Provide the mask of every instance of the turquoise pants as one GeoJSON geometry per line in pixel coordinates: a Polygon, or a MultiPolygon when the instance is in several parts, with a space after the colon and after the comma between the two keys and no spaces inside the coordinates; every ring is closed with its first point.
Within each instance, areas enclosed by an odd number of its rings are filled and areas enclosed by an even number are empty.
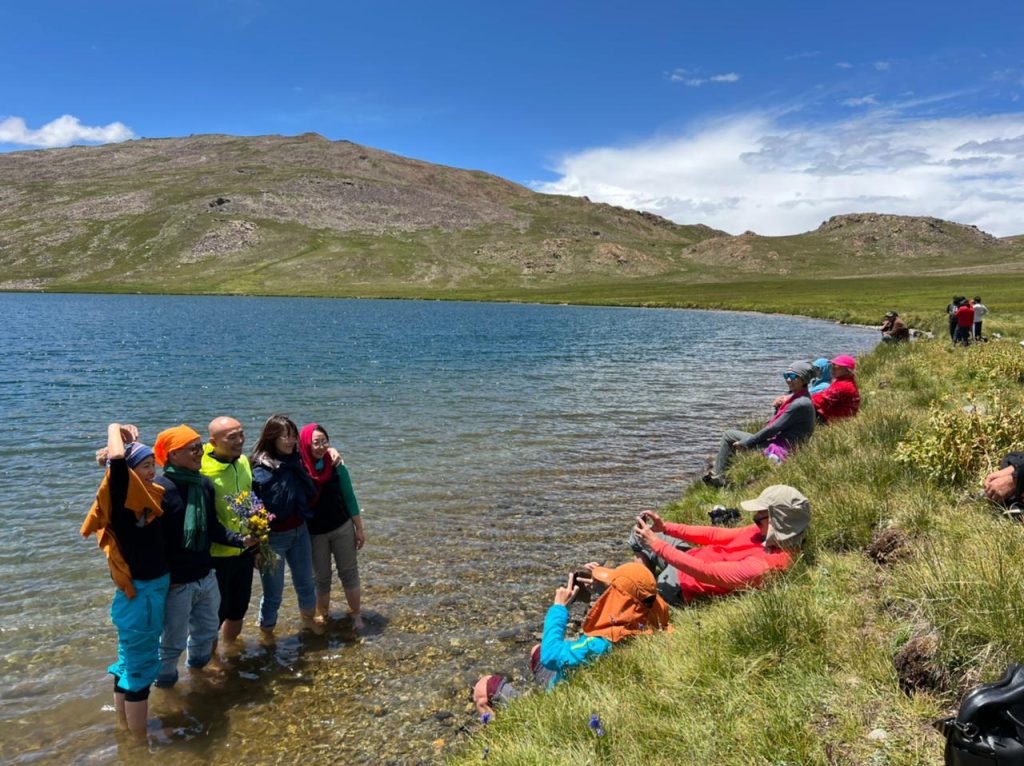
{"type": "Polygon", "coordinates": [[[159,671],[160,664],[159,655],[160,639],[164,624],[164,613],[170,578],[169,574],[153,580],[132,580],[137,594],[130,600],[120,589],[115,593],[110,612],[111,619],[118,632],[118,660],[108,667],[108,671],[119,679],[118,686],[127,691],[140,691],[154,682],[159,671]]]}

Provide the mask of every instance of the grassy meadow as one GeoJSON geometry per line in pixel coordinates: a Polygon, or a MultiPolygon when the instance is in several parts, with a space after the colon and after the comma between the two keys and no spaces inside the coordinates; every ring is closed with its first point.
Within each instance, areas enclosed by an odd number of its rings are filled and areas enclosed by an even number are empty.
{"type": "Polygon", "coordinates": [[[938,333],[946,331],[944,309],[954,295],[981,296],[992,313],[985,320],[985,331],[1024,336],[1024,273],[1009,272],[993,274],[864,277],[799,279],[765,278],[721,282],[709,281],[690,281],[668,277],[622,281],[614,283],[578,284],[570,287],[480,291],[454,290],[442,292],[399,292],[391,297],[415,297],[478,300],[519,300],[530,302],[737,310],[808,316],[847,323],[877,325],[888,310],[897,310],[911,327],[938,333]]]}
{"type": "MultiPolygon", "coordinates": [[[[797,486],[812,500],[813,520],[809,540],[795,568],[763,589],[673,611],[674,633],[634,640],[548,693],[536,691],[514,702],[451,756],[451,763],[548,764],[710,764],[727,765],[891,764],[895,766],[941,763],[943,740],[929,722],[952,712],[965,689],[1000,675],[1008,661],[1024,659],[1024,529],[978,496],[981,479],[1009,449],[1024,449],[1024,352],[1013,339],[954,350],[944,339],[879,348],[858,366],[863,409],[855,419],[817,430],[811,441],[779,468],[755,453],[742,456],[732,467],[733,490],[694,486],[664,512],[670,520],[704,523],[713,503],[733,505],[775,482],[797,486]],[[598,737],[587,725],[598,714],[605,734],[598,737]]],[[[994,282],[980,292],[998,294],[994,282]]],[[[538,603],[538,620],[547,605],[538,603]]]]}

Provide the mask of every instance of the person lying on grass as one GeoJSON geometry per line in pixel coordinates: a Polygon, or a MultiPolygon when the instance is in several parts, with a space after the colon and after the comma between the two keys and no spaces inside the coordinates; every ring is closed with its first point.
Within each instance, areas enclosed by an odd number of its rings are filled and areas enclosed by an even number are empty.
{"type": "MultiPolygon", "coordinates": [[[[577,574],[570,574],[566,585],[558,588],[545,618],[542,642],[532,648],[530,665],[534,680],[549,689],[564,679],[569,672],[610,651],[614,645],[635,635],[670,629],[667,603],[658,595],[655,579],[649,569],[639,562],[631,562],[612,569],[588,563],[591,578],[584,578],[577,574]],[[570,641],[565,635],[569,619],[569,605],[581,590],[577,578],[585,585],[602,584],[607,587],[585,617],[580,637],[570,641]]],[[[481,716],[494,716],[494,704],[506,702],[520,694],[502,675],[488,675],[479,679],[473,690],[474,703],[481,716]]]]}
{"type": "Polygon", "coordinates": [[[984,478],[983,488],[985,496],[994,503],[1008,507],[1016,503],[1024,503],[1024,452],[1010,452],[1001,460],[999,470],[990,473],[984,478]]]}
{"type": "Polygon", "coordinates": [[[811,518],[810,502],[798,490],[786,485],[771,485],[755,499],[740,502],[740,508],[753,514],[753,523],[739,528],[688,525],[666,522],[656,512],[644,511],[638,518],[629,540],[639,559],[656,573],[658,592],[670,604],[686,604],[698,597],[713,597],[760,586],[769,573],[787,571],[802,544],[811,518]],[[686,542],[685,550],[678,548],[674,540],[686,542]]]}

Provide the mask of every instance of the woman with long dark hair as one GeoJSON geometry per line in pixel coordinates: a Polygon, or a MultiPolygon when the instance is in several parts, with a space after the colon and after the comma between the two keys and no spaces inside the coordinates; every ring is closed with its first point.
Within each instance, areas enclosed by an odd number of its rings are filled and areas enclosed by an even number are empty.
{"type": "Polygon", "coordinates": [[[264,424],[251,457],[253,491],[274,517],[270,524],[270,546],[279,559],[273,569],[261,569],[263,593],[260,604],[259,624],[265,638],[272,638],[283,596],[285,562],[290,570],[304,626],[312,629],[316,599],[314,586],[310,537],[306,524],[310,502],[316,494],[315,486],[303,466],[297,450],[298,428],[285,414],[273,414],[264,424]]]}

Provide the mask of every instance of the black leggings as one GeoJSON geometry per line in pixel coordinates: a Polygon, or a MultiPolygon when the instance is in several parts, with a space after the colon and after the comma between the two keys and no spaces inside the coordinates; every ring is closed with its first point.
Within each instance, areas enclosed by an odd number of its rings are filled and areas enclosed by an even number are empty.
{"type": "Polygon", "coordinates": [[[114,692],[117,694],[123,694],[126,702],[139,702],[147,700],[150,694],[150,686],[148,685],[140,690],[132,691],[119,687],[120,677],[114,676],[114,692]]]}

